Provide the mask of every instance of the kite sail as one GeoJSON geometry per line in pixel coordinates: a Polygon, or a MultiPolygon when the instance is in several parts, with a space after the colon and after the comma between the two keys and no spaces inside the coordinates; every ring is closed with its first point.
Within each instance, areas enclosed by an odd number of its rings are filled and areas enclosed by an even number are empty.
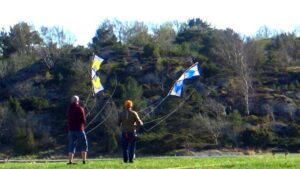
{"type": "Polygon", "coordinates": [[[182,93],[183,87],[183,80],[179,80],[177,81],[176,81],[170,93],[169,94],[169,95],[173,95],[178,96],[180,97],[182,93]]]}
{"type": "Polygon", "coordinates": [[[92,62],[91,73],[92,84],[94,89],[94,94],[96,94],[101,91],[105,89],[104,88],[101,83],[100,77],[97,75],[97,71],[101,70],[100,69],[100,66],[103,61],[103,59],[96,55],[95,55],[92,62]]]}
{"type": "Polygon", "coordinates": [[[190,79],[196,76],[200,76],[201,72],[201,69],[198,68],[198,62],[194,64],[190,67],[190,68],[186,70],[174,84],[168,95],[180,96],[178,97],[180,97],[182,93],[184,84],[184,80],[189,79],[190,79]]]}

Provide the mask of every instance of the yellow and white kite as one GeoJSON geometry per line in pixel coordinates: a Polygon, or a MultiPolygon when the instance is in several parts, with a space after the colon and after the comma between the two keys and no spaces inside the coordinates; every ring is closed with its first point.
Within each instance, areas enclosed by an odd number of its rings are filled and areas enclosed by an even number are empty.
{"type": "Polygon", "coordinates": [[[103,59],[99,57],[96,55],[95,55],[92,62],[91,72],[92,84],[94,89],[94,93],[96,94],[101,91],[104,90],[104,89],[101,83],[100,78],[97,74],[97,71],[100,70],[100,66],[103,61],[103,59]]]}

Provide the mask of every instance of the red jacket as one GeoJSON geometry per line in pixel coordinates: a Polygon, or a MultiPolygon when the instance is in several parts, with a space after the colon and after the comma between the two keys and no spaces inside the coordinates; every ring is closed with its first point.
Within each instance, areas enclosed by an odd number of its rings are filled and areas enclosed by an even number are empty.
{"type": "Polygon", "coordinates": [[[69,131],[84,131],[84,125],[86,122],[86,117],[85,113],[84,108],[79,105],[80,104],[72,103],[69,108],[68,113],[68,127],[69,131]]]}

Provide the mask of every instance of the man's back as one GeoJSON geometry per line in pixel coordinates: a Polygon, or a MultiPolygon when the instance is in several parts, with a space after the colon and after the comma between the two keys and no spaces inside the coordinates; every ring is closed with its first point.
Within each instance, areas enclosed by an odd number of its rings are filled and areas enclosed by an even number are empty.
{"type": "Polygon", "coordinates": [[[84,125],[86,122],[85,114],[84,110],[79,104],[73,103],[70,106],[68,113],[68,126],[70,131],[84,131],[84,125]]]}

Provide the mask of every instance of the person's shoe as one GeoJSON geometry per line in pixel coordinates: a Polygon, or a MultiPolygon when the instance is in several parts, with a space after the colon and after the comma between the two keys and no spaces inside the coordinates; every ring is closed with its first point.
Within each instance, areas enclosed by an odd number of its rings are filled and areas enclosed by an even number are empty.
{"type": "Polygon", "coordinates": [[[86,161],[82,161],[83,164],[86,164],[86,161]]]}
{"type": "Polygon", "coordinates": [[[129,163],[134,163],[133,160],[130,160],[129,163]]]}
{"type": "Polygon", "coordinates": [[[77,164],[73,162],[68,162],[67,165],[68,165],[77,164]]]}

